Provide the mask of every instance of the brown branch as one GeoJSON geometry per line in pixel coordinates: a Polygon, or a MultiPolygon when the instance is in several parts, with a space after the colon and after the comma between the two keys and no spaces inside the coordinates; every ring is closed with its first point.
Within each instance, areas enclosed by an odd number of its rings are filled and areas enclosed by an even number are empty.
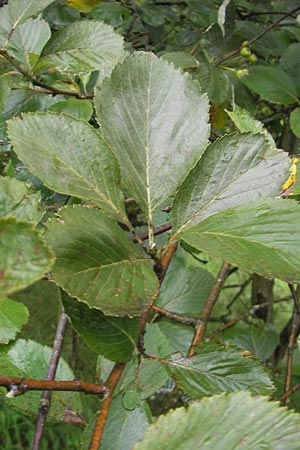
{"type": "Polygon", "coordinates": [[[52,380],[51,381],[34,379],[29,379],[17,377],[5,376],[0,375],[0,386],[5,387],[8,389],[7,397],[15,397],[20,395],[24,395],[27,391],[46,391],[44,390],[53,391],[68,391],[81,392],[88,394],[102,395],[106,393],[107,389],[105,385],[95,384],[90,383],[79,380],[62,381],[52,380]]]}
{"type": "MultiPolygon", "coordinates": [[[[65,332],[68,320],[63,310],[60,315],[58,323],[54,342],[51,356],[47,373],[46,378],[47,381],[53,381],[55,377],[61,353],[65,332]]],[[[39,450],[48,413],[50,408],[51,402],[51,391],[47,390],[42,393],[40,401],[40,406],[36,425],[35,432],[32,445],[32,450],[39,450]]]]}
{"type": "Polygon", "coordinates": [[[294,301],[294,305],[292,319],[292,326],[287,349],[287,358],[286,375],[284,391],[284,404],[287,405],[289,401],[289,397],[287,394],[291,388],[292,367],[293,355],[293,350],[296,339],[299,326],[300,322],[299,309],[299,301],[298,299],[299,287],[295,291],[293,284],[289,282],[289,287],[294,301]]]}
{"type": "MultiPolygon", "coordinates": [[[[159,235],[165,232],[170,230],[172,227],[171,221],[166,223],[158,227],[154,228],[153,233],[154,236],[159,235]]],[[[146,231],[144,232],[139,234],[138,237],[139,239],[143,241],[148,239],[149,235],[148,231],[146,231]]],[[[137,243],[138,242],[137,237],[132,237],[133,242],[137,243]]]]}
{"type": "Polygon", "coordinates": [[[199,324],[195,331],[193,339],[190,347],[188,353],[188,357],[192,357],[195,353],[195,348],[203,339],[205,334],[207,323],[212,311],[215,304],[219,296],[222,287],[225,281],[230,269],[230,263],[224,262],[217,276],[216,282],[212,289],[204,308],[202,312],[202,317],[199,321],[199,324]]]}
{"type": "Polygon", "coordinates": [[[291,389],[290,389],[281,396],[280,395],[279,400],[281,400],[285,402],[293,393],[300,389],[300,383],[295,384],[291,389]]]}
{"type": "Polygon", "coordinates": [[[196,326],[197,322],[197,319],[190,317],[184,317],[174,313],[170,312],[163,308],[159,307],[155,305],[152,305],[152,310],[172,320],[183,324],[188,325],[196,326]]]}
{"type": "Polygon", "coordinates": [[[125,363],[116,363],[113,368],[105,384],[106,384],[108,391],[106,396],[103,402],[96,422],[91,440],[89,446],[89,450],[99,450],[100,446],[108,414],[114,391],[125,367],[125,363]]]}
{"type": "MultiPolygon", "coordinates": [[[[291,11],[287,13],[264,30],[256,36],[249,40],[248,42],[248,46],[249,46],[258,40],[271,30],[288,17],[292,15],[299,10],[300,10],[300,6],[298,6],[291,11]]],[[[229,53],[222,59],[216,63],[216,67],[217,66],[223,63],[227,60],[238,54],[243,47],[244,46],[240,46],[240,47],[234,50],[229,53]]]]}

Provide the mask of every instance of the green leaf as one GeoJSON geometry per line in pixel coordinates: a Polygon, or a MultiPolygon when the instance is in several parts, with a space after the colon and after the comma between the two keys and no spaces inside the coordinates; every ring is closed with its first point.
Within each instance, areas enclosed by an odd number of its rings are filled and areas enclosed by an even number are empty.
{"type": "Polygon", "coordinates": [[[152,223],[153,211],[172,195],[189,170],[200,156],[207,142],[209,130],[208,119],[208,103],[206,97],[200,94],[198,86],[185,75],[171,66],[165,61],[151,54],[136,53],[117,66],[109,80],[105,80],[101,88],[97,90],[95,102],[98,118],[104,137],[115,152],[120,164],[123,181],[128,192],[136,200],[152,223]]]}
{"type": "Polygon", "coordinates": [[[51,36],[51,31],[48,23],[38,17],[37,19],[31,19],[17,26],[8,44],[7,49],[8,53],[17,61],[23,65],[29,73],[36,62],[44,47],[50,38],[51,36]]]}
{"type": "Polygon", "coordinates": [[[300,282],[300,255],[296,250],[300,242],[300,210],[297,202],[293,200],[269,199],[269,200],[250,202],[214,215],[182,233],[181,238],[192,246],[213,256],[237,265],[240,269],[268,277],[280,278],[290,282],[300,282]]]}
{"type": "Polygon", "coordinates": [[[92,9],[91,14],[95,19],[101,20],[115,27],[119,26],[126,20],[130,17],[130,10],[124,7],[123,5],[115,3],[100,3],[92,9]]]}
{"type": "Polygon", "coordinates": [[[183,354],[187,354],[191,344],[193,338],[194,332],[194,327],[186,325],[180,323],[172,322],[166,319],[160,319],[157,323],[160,330],[168,340],[174,351],[174,352],[179,352],[183,354]]]}
{"type": "Polygon", "coordinates": [[[174,256],[160,290],[159,296],[156,302],[157,305],[168,310],[168,311],[186,316],[192,316],[198,318],[206,301],[215,282],[215,278],[208,271],[198,267],[187,266],[183,257],[174,256]]]}
{"type": "Polygon", "coordinates": [[[234,134],[225,136],[211,144],[206,150],[200,160],[187,176],[180,188],[174,201],[173,210],[173,225],[176,230],[182,230],[204,220],[213,214],[244,203],[248,201],[280,194],[282,184],[286,178],[290,164],[288,156],[286,152],[270,149],[268,142],[262,134],[253,135],[249,134],[234,134]]]}
{"type": "Polygon", "coordinates": [[[44,50],[40,62],[42,67],[46,66],[52,67],[61,72],[71,74],[81,74],[88,73],[95,70],[99,71],[101,79],[110,75],[113,68],[124,57],[123,38],[114,31],[112,27],[101,22],[85,20],[86,21],[77,21],[58,31],[54,34],[44,50]]]}
{"type": "Polygon", "coordinates": [[[213,343],[206,343],[198,346],[196,355],[192,358],[185,358],[176,354],[167,364],[168,370],[171,376],[175,379],[178,386],[181,389],[193,399],[214,395],[223,392],[229,392],[247,389],[253,393],[263,395],[270,394],[273,389],[273,385],[266,368],[259,362],[251,357],[245,357],[239,349],[233,346],[226,347],[213,343]]]}
{"type": "Polygon", "coordinates": [[[124,318],[105,316],[101,311],[90,308],[83,303],[62,293],[62,299],[63,305],[66,313],[71,320],[73,326],[90,348],[99,354],[104,356],[112,361],[126,361],[130,360],[138,338],[138,319],[124,317],[124,318]]]}
{"type": "Polygon", "coordinates": [[[29,316],[27,308],[23,304],[7,298],[5,299],[0,299],[0,344],[7,344],[11,340],[15,339],[17,333],[21,330],[23,325],[28,321],[28,316],[29,316]]]}
{"type": "Polygon", "coordinates": [[[169,62],[169,63],[173,63],[176,68],[181,68],[185,70],[193,68],[197,68],[199,64],[196,58],[195,58],[191,55],[189,53],[183,52],[177,52],[173,51],[175,52],[168,52],[161,54],[161,58],[169,62]]]}
{"type": "MultiPolygon", "coordinates": [[[[123,407],[122,402],[122,395],[117,395],[112,401],[109,411],[102,440],[101,441],[101,450],[131,450],[136,442],[142,439],[145,431],[149,424],[147,417],[142,405],[134,410],[128,410],[123,407]]],[[[81,446],[81,450],[88,450],[92,436],[97,416],[97,413],[91,420],[88,426],[82,435],[81,446]]]]}
{"type": "Polygon", "coordinates": [[[0,76],[0,112],[1,112],[6,102],[6,101],[11,89],[11,79],[10,75],[6,74],[0,76]]]}
{"type": "MultiPolygon", "coordinates": [[[[45,379],[47,372],[52,350],[51,348],[43,346],[33,341],[20,339],[11,345],[0,348],[0,371],[2,375],[33,379],[45,379]]],[[[59,422],[63,420],[64,416],[73,412],[75,416],[81,410],[81,405],[79,393],[69,392],[62,392],[56,391],[52,396],[51,406],[47,417],[49,420],[59,422]]],[[[19,410],[26,414],[36,415],[40,405],[40,400],[41,392],[37,391],[31,391],[23,395],[8,400],[9,404],[19,410]]],[[[67,363],[61,357],[57,370],[55,380],[74,380],[74,374],[67,363]]]]}
{"type": "Polygon", "coordinates": [[[91,102],[88,100],[81,100],[74,98],[69,98],[69,99],[56,103],[49,108],[49,111],[54,112],[61,112],[66,113],[83,120],[88,121],[90,120],[93,113],[93,108],[91,102]]]}
{"type": "Polygon", "coordinates": [[[222,30],[223,35],[226,40],[228,40],[233,36],[235,27],[235,19],[236,9],[235,2],[231,0],[224,0],[218,10],[218,23],[220,27],[222,30]]]}
{"type": "Polygon", "coordinates": [[[279,337],[273,325],[265,324],[259,327],[255,326],[249,327],[242,324],[236,324],[224,332],[221,337],[226,344],[233,344],[237,346],[248,350],[259,359],[266,360],[273,352],[279,343],[279,337]]]}
{"type": "Polygon", "coordinates": [[[298,102],[298,98],[297,87],[295,83],[288,73],[287,73],[278,67],[269,67],[257,65],[249,69],[249,74],[242,79],[243,83],[249,88],[255,91],[263,99],[275,103],[287,105],[298,102]]]}
{"type": "Polygon", "coordinates": [[[14,33],[14,29],[19,25],[25,22],[32,17],[36,16],[48,6],[55,1],[53,0],[10,0],[8,5],[3,6],[1,9],[0,32],[0,48],[6,48],[10,40],[14,33]]]}
{"type": "Polygon", "coordinates": [[[291,112],[290,117],[290,125],[293,132],[299,139],[300,135],[300,108],[298,107],[291,112]]]}
{"type": "Polygon", "coordinates": [[[165,20],[165,16],[162,9],[154,4],[149,4],[145,3],[138,7],[138,12],[142,21],[149,25],[153,27],[157,27],[164,24],[165,20]]]}
{"type": "Polygon", "coordinates": [[[204,399],[199,402],[192,403],[188,408],[179,408],[161,417],[146,431],[144,439],[134,447],[134,450],[189,450],[233,450],[243,449],[247,450],[264,449],[281,450],[285,449],[294,450],[299,449],[300,429],[300,416],[284,408],[280,408],[278,402],[272,402],[266,397],[253,397],[247,392],[240,392],[227,395],[222,395],[204,399]]]}
{"type": "Polygon", "coordinates": [[[300,42],[296,42],[289,45],[288,49],[284,53],[281,59],[280,64],[280,68],[284,70],[293,80],[296,85],[297,89],[298,97],[300,96],[300,83],[299,79],[300,67],[299,55],[300,47],[300,42]]]}
{"type": "Polygon", "coordinates": [[[81,206],[61,209],[59,219],[50,221],[46,236],[55,252],[57,259],[52,271],[53,279],[71,295],[86,303],[91,307],[102,310],[104,314],[117,316],[138,315],[146,308],[157,287],[157,280],[152,267],[152,261],[142,253],[139,247],[134,245],[119,226],[98,210],[81,206]]]}
{"type": "Polygon", "coordinates": [[[15,179],[7,177],[0,177],[0,217],[12,216],[17,218],[19,220],[31,221],[36,222],[40,219],[42,213],[38,209],[40,197],[40,193],[32,193],[25,183],[15,179]]]}
{"type": "Polygon", "coordinates": [[[49,248],[41,237],[38,231],[33,228],[32,224],[20,222],[16,222],[14,218],[0,219],[0,246],[1,250],[0,255],[0,298],[22,289],[43,277],[44,274],[49,271],[52,265],[54,257],[49,248]]]}
{"type": "Polygon", "coordinates": [[[96,129],[92,127],[88,123],[67,115],[59,115],[47,113],[22,115],[22,118],[13,118],[8,125],[9,134],[15,151],[19,157],[28,167],[31,172],[36,175],[49,187],[58,192],[76,196],[93,202],[114,218],[120,221],[127,222],[124,210],[123,197],[119,187],[119,168],[113,154],[106,146],[96,129]]]}

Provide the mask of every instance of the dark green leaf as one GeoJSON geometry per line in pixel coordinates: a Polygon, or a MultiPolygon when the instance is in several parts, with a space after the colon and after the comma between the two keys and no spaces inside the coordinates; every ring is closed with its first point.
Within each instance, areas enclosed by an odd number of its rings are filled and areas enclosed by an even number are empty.
{"type": "Polygon", "coordinates": [[[87,100],[81,100],[73,98],[69,98],[69,99],[56,103],[49,108],[49,111],[56,112],[61,112],[66,113],[78,118],[88,121],[90,120],[93,113],[93,108],[91,102],[87,100]]]}
{"type": "Polygon", "coordinates": [[[21,330],[23,325],[27,322],[28,318],[28,310],[23,304],[10,299],[0,299],[0,344],[7,344],[10,340],[15,339],[17,333],[21,330]]]}
{"type": "Polygon", "coordinates": [[[282,57],[280,62],[280,66],[293,80],[296,85],[298,96],[300,96],[300,82],[299,78],[300,68],[299,54],[300,50],[300,42],[292,43],[282,57]]]}
{"type": "Polygon", "coordinates": [[[165,20],[165,16],[161,8],[160,7],[150,3],[146,3],[141,5],[138,9],[139,14],[142,21],[151,26],[156,27],[164,24],[165,20]]]}
{"type": "Polygon", "coordinates": [[[122,5],[117,3],[101,3],[92,8],[91,15],[96,19],[101,20],[113,26],[117,26],[121,25],[123,21],[127,19],[130,15],[130,10],[126,8],[122,5]]]}
{"type": "Polygon", "coordinates": [[[173,51],[175,52],[168,52],[161,54],[161,58],[169,62],[169,63],[173,63],[176,68],[189,69],[193,68],[197,68],[199,64],[197,60],[191,55],[189,53],[183,52],[177,52],[173,51]]]}
{"type": "Polygon", "coordinates": [[[1,112],[5,104],[11,88],[11,80],[9,76],[10,75],[5,74],[5,75],[0,76],[0,112],[1,112]]]}
{"type": "Polygon", "coordinates": [[[160,319],[157,324],[160,330],[165,336],[168,340],[174,351],[175,352],[179,352],[183,354],[187,354],[191,344],[193,338],[194,332],[194,327],[178,323],[164,319],[160,319]]]}
{"type": "Polygon", "coordinates": [[[152,267],[152,261],[142,253],[139,247],[135,246],[121,229],[105,215],[96,209],[80,206],[60,210],[60,219],[50,221],[46,236],[55,252],[57,257],[52,273],[54,280],[66,290],[71,296],[75,297],[108,315],[123,316],[140,314],[147,306],[157,287],[157,280],[152,267]]]}
{"type": "Polygon", "coordinates": [[[299,138],[300,138],[300,109],[299,107],[295,109],[294,109],[291,114],[290,117],[290,123],[291,129],[295,135],[296,136],[299,138]]]}
{"type": "Polygon", "coordinates": [[[159,418],[146,432],[144,439],[134,447],[134,450],[190,450],[243,450],[267,449],[278,450],[298,450],[300,435],[300,416],[284,408],[280,408],[278,402],[270,402],[268,397],[253,397],[247,392],[239,392],[226,395],[222,395],[204,399],[190,405],[188,409],[182,408],[170,412],[165,416],[159,418]]]}

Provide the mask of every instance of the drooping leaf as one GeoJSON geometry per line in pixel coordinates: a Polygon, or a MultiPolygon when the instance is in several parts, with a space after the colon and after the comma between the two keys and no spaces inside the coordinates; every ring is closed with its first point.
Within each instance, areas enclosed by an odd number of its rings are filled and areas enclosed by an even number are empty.
{"type": "Polygon", "coordinates": [[[226,395],[221,395],[203,399],[199,402],[192,403],[188,409],[180,408],[170,412],[165,416],[160,417],[146,432],[143,440],[135,446],[134,450],[188,450],[239,450],[269,449],[276,450],[284,449],[295,450],[299,449],[300,429],[300,416],[284,408],[280,408],[278,402],[270,402],[268,397],[253,397],[247,392],[239,392],[226,395]]]}
{"type": "Polygon", "coordinates": [[[37,222],[40,218],[42,213],[38,209],[40,197],[40,193],[32,193],[25,183],[15,179],[7,177],[0,177],[0,217],[4,217],[11,216],[15,217],[19,220],[30,221],[37,222]]]}
{"type": "Polygon", "coordinates": [[[64,114],[59,115],[46,113],[22,115],[22,118],[15,118],[10,121],[8,127],[10,136],[14,149],[21,160],[28,166],[29,170],[40,178],[50,188],[61,193],[73,195],[93,202],[117,220],[127,222],[123,202],[123,197],[119,187],[119,169],[114,156],[104,143],[96,129],[91,126],[86,122],[64,114]]]}
{"type": "Polygon", "coordinates": [[[117,224],[113,222],[99,210],[80,206],[60,210],[60,219],[50,221],[46,236],[55,252],[57,259],[52,272],[53,279],[67,291],[71,297],[75,297],[92,307],[101,310],[104,314],[117,316],[138,315],[145,309],[157,287],[157,280],[153,270],[151,260],[141,252],[139,248],[135,246],[117,224]]]}
{"type": "Polygon", "coordinates": [[[1,250],[0,255],[0,298],[22,289],[43,277],[44,274],[49,271],[53,263],[54,257],[52,252],[41,237],[38,231],[33,228],[32,224],[24,222],[18,222],[13,218],[0,219],[0,246],[1,250]]]}
{"type": "Polygon", "coordinates": [[[15,339],[17,333],[21,330],[23,325],[27,322],[28,318],[28,310],[23,304],[7,298],[3,299],[0,299],[0,344],[7,344],[10,340],[15,339]]]}
{"type": "Polygon", "coordinates": [[[227,261],[237,265],[240,269],[268,277],[280,278],[287,281],[300,281],[300,259],[299,254],[296,250],[300,242],[300,210],[297,202],[292,200],[271,199],[246,203],[240,206],[223,211],[210,217],[182,233],[181,238],[192,246],[213,256],[227,261]]]}
{"type": "Polygon", "coordinates": [[[279,336],[274,327],[269,324],[260,327],[246,326],[240,324],[236,324],[224,332],[221,337],[226,344],[232,344],[248,350],[259,359],[266,360],[273,352],[279,343],[279,336]]]}
{"type": "Polygon", "coordinates": [[[257,65],[249,69],[249,74],[242,79],[243,83],[249,88],[255,91],[263,99],[275,103],[280,103],[287,105],[297,102],[298,93],[297,92],[297,86],[289,74],[278,67],[270,67],[257,65]]]}
{"type": "MultiPolygon", "coordinates": [[[[135,444],[137,442],[142,439],[146,428],[148,427],[149,423],[147,416],[144,410],[145,406],[141,405],[133,410],[128,410],[123,407],[121,393],[112,400],[101,444],[101,450],[131,450],[135,444]]],[[[97,413],[91,420],[88,426],[82,435],[81,444],[81,450],[88,450],[95,424],[97,413]]]]}
{"type": "Polygon", "coordinates": [[[42,66],[55,67],[55,69],[64,73],[75,74],[83,74],[98,70],[102,79],[110,74],[115,65],[124,57],[123,38],[114,31],[112,27],[102,22],[85,20],[86,21],[77,21],[63,28],[55,33],[45,48],[40,62],[42,66]]]}
{"type": "Polygon", "coordinates": [[[273,389],[273,385],[266,368],[259,362],[251,357],[243,356],[243,352],[234,346],[224,347],[214,343],[206,343],[198,346],[196,355],[192,358],[187,358],[177,355],[173,356],[167,365],[170,375],[175,379],[178,386],[193,399],[196,399],[221,393],[222,392],[229,392],[246,389],[256,394],[266,395],[271,393],[273,389]]]}
{"type": "Polygon", "coordinates": [[[64,308],[66,313],[69,317],[74,327],[89,347],[99,354],[104,356],[112,361],[126,361],[130,360],[138,338],[138,319],[134,318],[105,316],[102,312],[96,309],[92,309],[82,302],[70,297],[63,293],[62,298],[64,308]]]}
{"type": "Polygon", "coordinates": [[[218,212],[251,200],[278,195],[281,190],[289,165],[289,159],[286,152],[270,149],[268,142],[262,134],[235,134],[225,136],[212,144],[207,148],[200,160],[187,176],[180,188],[174,201],[173,210],[173,223],[174,229],[182,230],[195,224],[218,212]]]}
{"type": "Polygon", "coordinates": [[[300,108],[298,107],[297,106],[292,112],[290,116],[290,123],[291,129],[295,135],[295,136],[300,137],[300,108]]]}
{"type": "Polygon", "coordinates": [[[164,61],[151,54],[136,53],[117,66],[109,80],[105,80],[101,88],[97,90],[95,102],[98,118],[104,137],[113,149],[119,161],[124,184],[130,195],[136,200],[152,223],[153,211],[172,195],[188,171],[200,156],[207,142],[209,130],[208,119],[208,103],[206,97],[200,94],[198,86],[185,75],[164,61]]]}
{"type": "MultiPolygon", "coordinates": [[[[15,343],[0,348],[0,371],[2,375],[33,379],[45,379],[47,372],[52,349],[30,340],[19,339],[15,343]]],[[[52,396],[51,406],[47,418],[52,421],[60,422],[70,410],[76,415],[81,409],[81,405],[79,393],[71,392],[60,392],[56,391],[52,396]]],[[[41,393],[38,391],[31,391],[23,395],[8,400],[9,404],[26,414],[30,414],[35,416],[40,404],[40,399],[41,393]]],[[[56,380],[74,380],[74,375],[68,364],[61,358],[56,373],[56,380]]]]}
{"type": "Polygon", "coordinates": [[[49,5],[55,1],[53,0],[10,0],[9,3],[1,8],[0,35],[0,48],[5,48],[7,45],[11,36],[13,35],[13,30],[19,25],[23,23],[32,17],[36,16],[49,5]]]}

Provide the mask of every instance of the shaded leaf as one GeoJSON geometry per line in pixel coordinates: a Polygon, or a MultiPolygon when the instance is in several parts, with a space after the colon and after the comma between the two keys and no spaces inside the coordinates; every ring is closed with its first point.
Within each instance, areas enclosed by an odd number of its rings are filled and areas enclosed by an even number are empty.
{"type": "Polygon", "coordinates": [[[10,92],[11,86],[11,80],[10,75],[5,75],[7,74],[0,76],[0,112],[1,112],[6,102],[8,96],[10,92]]]}
{"type": "Polygon", "coordinates": [[[218,258],[222,255],[222,259],[234,264],[243,270],[256,273],[262,276],[280,278],[287,281],[300,281],[300,254],[295,250],[300,243],[300,210],[297,202],[292,200],[270,199],[262,201],[250,202],[214,215],[184,232],[181,236],[184,241],[196,248],[218,258]]]}
{"type": "Polygon", "coordinates": [[[300,46],[300,42],[295,42],[290,45],[283,54],[280,63],[280,68],[284,70],[293,80],[296,85],[298,96],[300,96],[300,84],[299,80],[300,66],[299,56],[300,46]]]}
{"type": "Polygon", "coordinates": [[[98,210],[81,206],[61,209],[59,219],[50,221],[46,236],[55,252],[57,259],[52,272],[53,279],[67,291],[72,297],[76,297],[90,306],[101,310],[107,315],[123,316],[140,314],[147,306],[157,287],[157,280],[152,267],[152,261],[142,253],[139,247],[134,245],[119,226],[98,210]]]}
{"type": "Polygon", "coordinates": [[[88,121],[90,120],[93,113],[93,108],[91,102],[87,100],[81,100],[74,98],[69,98],[69,99],[56,103],[49,108],[49,111],[54,112],[61,112],[66,113],[78,118],[88,121]]]}
{"type": "MultiPolygon", "coordinates": [[[[52,350],[50,348],[29,340],[18,339],[14,344],[0,348],[0,371],[2,375],[13,376],[32,379],[45,379],[52,350]]],[[[58,392],[53,392],[51,406],[47,417],[49,420],[59,422],[63,420],[65,413],[71,410],[76,414],[81,408],[79,393],[69,392],[58,392]]],[[[36,415],[40,405],[40,400],[41,392],[37,391],[31,391],[23,395],[8,400],[9,404],[19,410],[26,414],[36,415]]],[[[74,375],[68,364],[61,358],[56,373],[56,380],[74,380],[74,375]]]]}
{"type": "Polygon", "coordinates": [[[32,225],[28,223],[18,222],[13,218],[0,219],[0,246],[1,250],[0,255],[0,298],[22,289],[43,277],[44,274],[50,270],[54,259],[53,254],[42,238],[37,230],[33,229],[32,225]]]}
{"type": "Polygon", "coordinates": [[[196,355],[192,358],[187,358],[177,355],[173,356],[168,362],[167,368],[171,376],[175,379],[178,386],[193,399],[214,395],[223,392],[229,392],[246,389],[256,394],[266,395],[271,393],[273,389],[273,385],[266,368],[259,362],[251,357],[243,356],[242,351],[233,346],[224,347],[214,343],[206,343],[201,345],[197,348],[196,355]]]}
{"type": "Polygon", "coordinates": [[[297,92],[297,87],[292,78],[284,71],[278,67],[269,67],[257,65],[249,69],[249,74],[242,79],[243,83],[249,88],[255,91],[263,99],[275,103],[280,103],[287,105],[297,102],[298,93],[297,92]]]}
{"type": "Polygon", "coordinates": [[[77,74],[88,73],[95,70],[99,71],[101,79],[109,75],[116,64],[124,57],[123,38],[114,31],[112,27],[101,22],[85,20],[83,21],[77,21],[63,28],[55,33],[45,48],[40,62],[42,67],[46,65],[64,73],[77,74]]]}
{"type": "Polygon", "coordinates": [[[19,157],[28,167],[31,172],[36,175],[49,187],[58,192],[83,198],[93,202],[113,217],[121,221],[127,222],[123,202],[123,197],[119,187],[119,169],[114,156],[104,143],[96,129],[92,127],[88,123],[67,115],[59,115],[47,113],[22,115],[22,118],[15,118],[10,121],[8,127],[9,133],[14,149],[19,157]]]}
{"type": "Polygon", "coordinates": [[[142,21],[153,27],[157,27],[164,24],[165,20],[165,16],[163,10],[154,4],[149,4],[145,3],[138,7],[138,12],[142,21]]]}
{"type": "Polygon", "coordinates": [[[197,68],[199,64],[196,58],[195,58],[191,55],[189,53],[183,52],[177,52],[173,51],[175,52],[168,52],[161,54],[161,58],[169,62],[169,63],[173,63],[175,67],[185,69],[197,68]]]}
{"type": "Polygon", "coordinates": [[[23,304],[10,299],[0,299],[0,344],[7,344],[10,340],[15,339],[17,333],[21,330],[23,325],[27,322],[28,318],[28,312],[27,308],[23,304]]]}
{"type": "Polygon", "coordinates": [[[182,230],[195,224],[218,212],[251,200],[278,195],[284,182],[289,164],[289,159],[286,152],[270,149],[268,142],[262,134],[235,134],[225,136],[211,144],[206,150],[200,160],[188,175],[179,189],[172,208],[174,229],[182,230]]]}
{"type": "Polygon", "coordinates": [[[179,408],[158,419],[146,432],[143,440],[135,446],[134,450],[187,450],[222,450],[226,449],[235,450],[241,449],[250,450],[262,448],[276,450],[288,449],[295,450],[299,449],[300,429],[300,416],[284,408],[280,408],[278,402],[270,402],[268,397],[253,397],[247,392],[240,392],[227,395],[221,395],[195,402],[187,408],[179,408]]]}
{"type": "Polygon", "coordinates": [[[153,213],[166,199],[172,195],[188,171],[200,156],[207,142],[209,130],[208,119],[208,103],[206,97],[200,94],[198,86],[185,75],[171,66],[165,61],[151,54],[136,53],[117,66],[109,80],[105,80],[101,88],[97,90],[95,102],[99,122],[104,136],[114,151],[120,163],[122,178],[127,191],[136,200],[147,216],[152,223],[153,213]]]}
{"type": "Polygon", "coordinates": [[[299,138],[300,136],[300,109],[299,107],[295,109],[294,109],[290,115],[290,123],[291,129],[295,135],[296,136],[299,138]]]}
{"type": "Polygon", "coordinates": [[[187,354],[191,344],[193,338],[194,332],[194,327],[185,325],[180,323],[173,322],[165,319],[160,319],[157,324],[159,328],[168,340],[174,351],[175,352],[179,352],[183,354],[187,354]]]}
{"type": "Polygon", "coordinates": [[[120,26],[124,20],[128,19],[130,15],[130,10],[126,8],[122,5],[117,3],[101,3],[92,8],[91,15],[96,19],[101,20],[115,27],[120,26]]]}
{"type": "Polygon", "coordinates": [[[62,300],[65,312],[71,320],[73,326],[89,347],[97,353],[104,356],[112,361],[126,361],[130,360],[138,338],[138,320],[134,318],[123,318],[106,316],[98,310],[89,308],[87,305],[72,298],[63,293],[62,300]]]}

